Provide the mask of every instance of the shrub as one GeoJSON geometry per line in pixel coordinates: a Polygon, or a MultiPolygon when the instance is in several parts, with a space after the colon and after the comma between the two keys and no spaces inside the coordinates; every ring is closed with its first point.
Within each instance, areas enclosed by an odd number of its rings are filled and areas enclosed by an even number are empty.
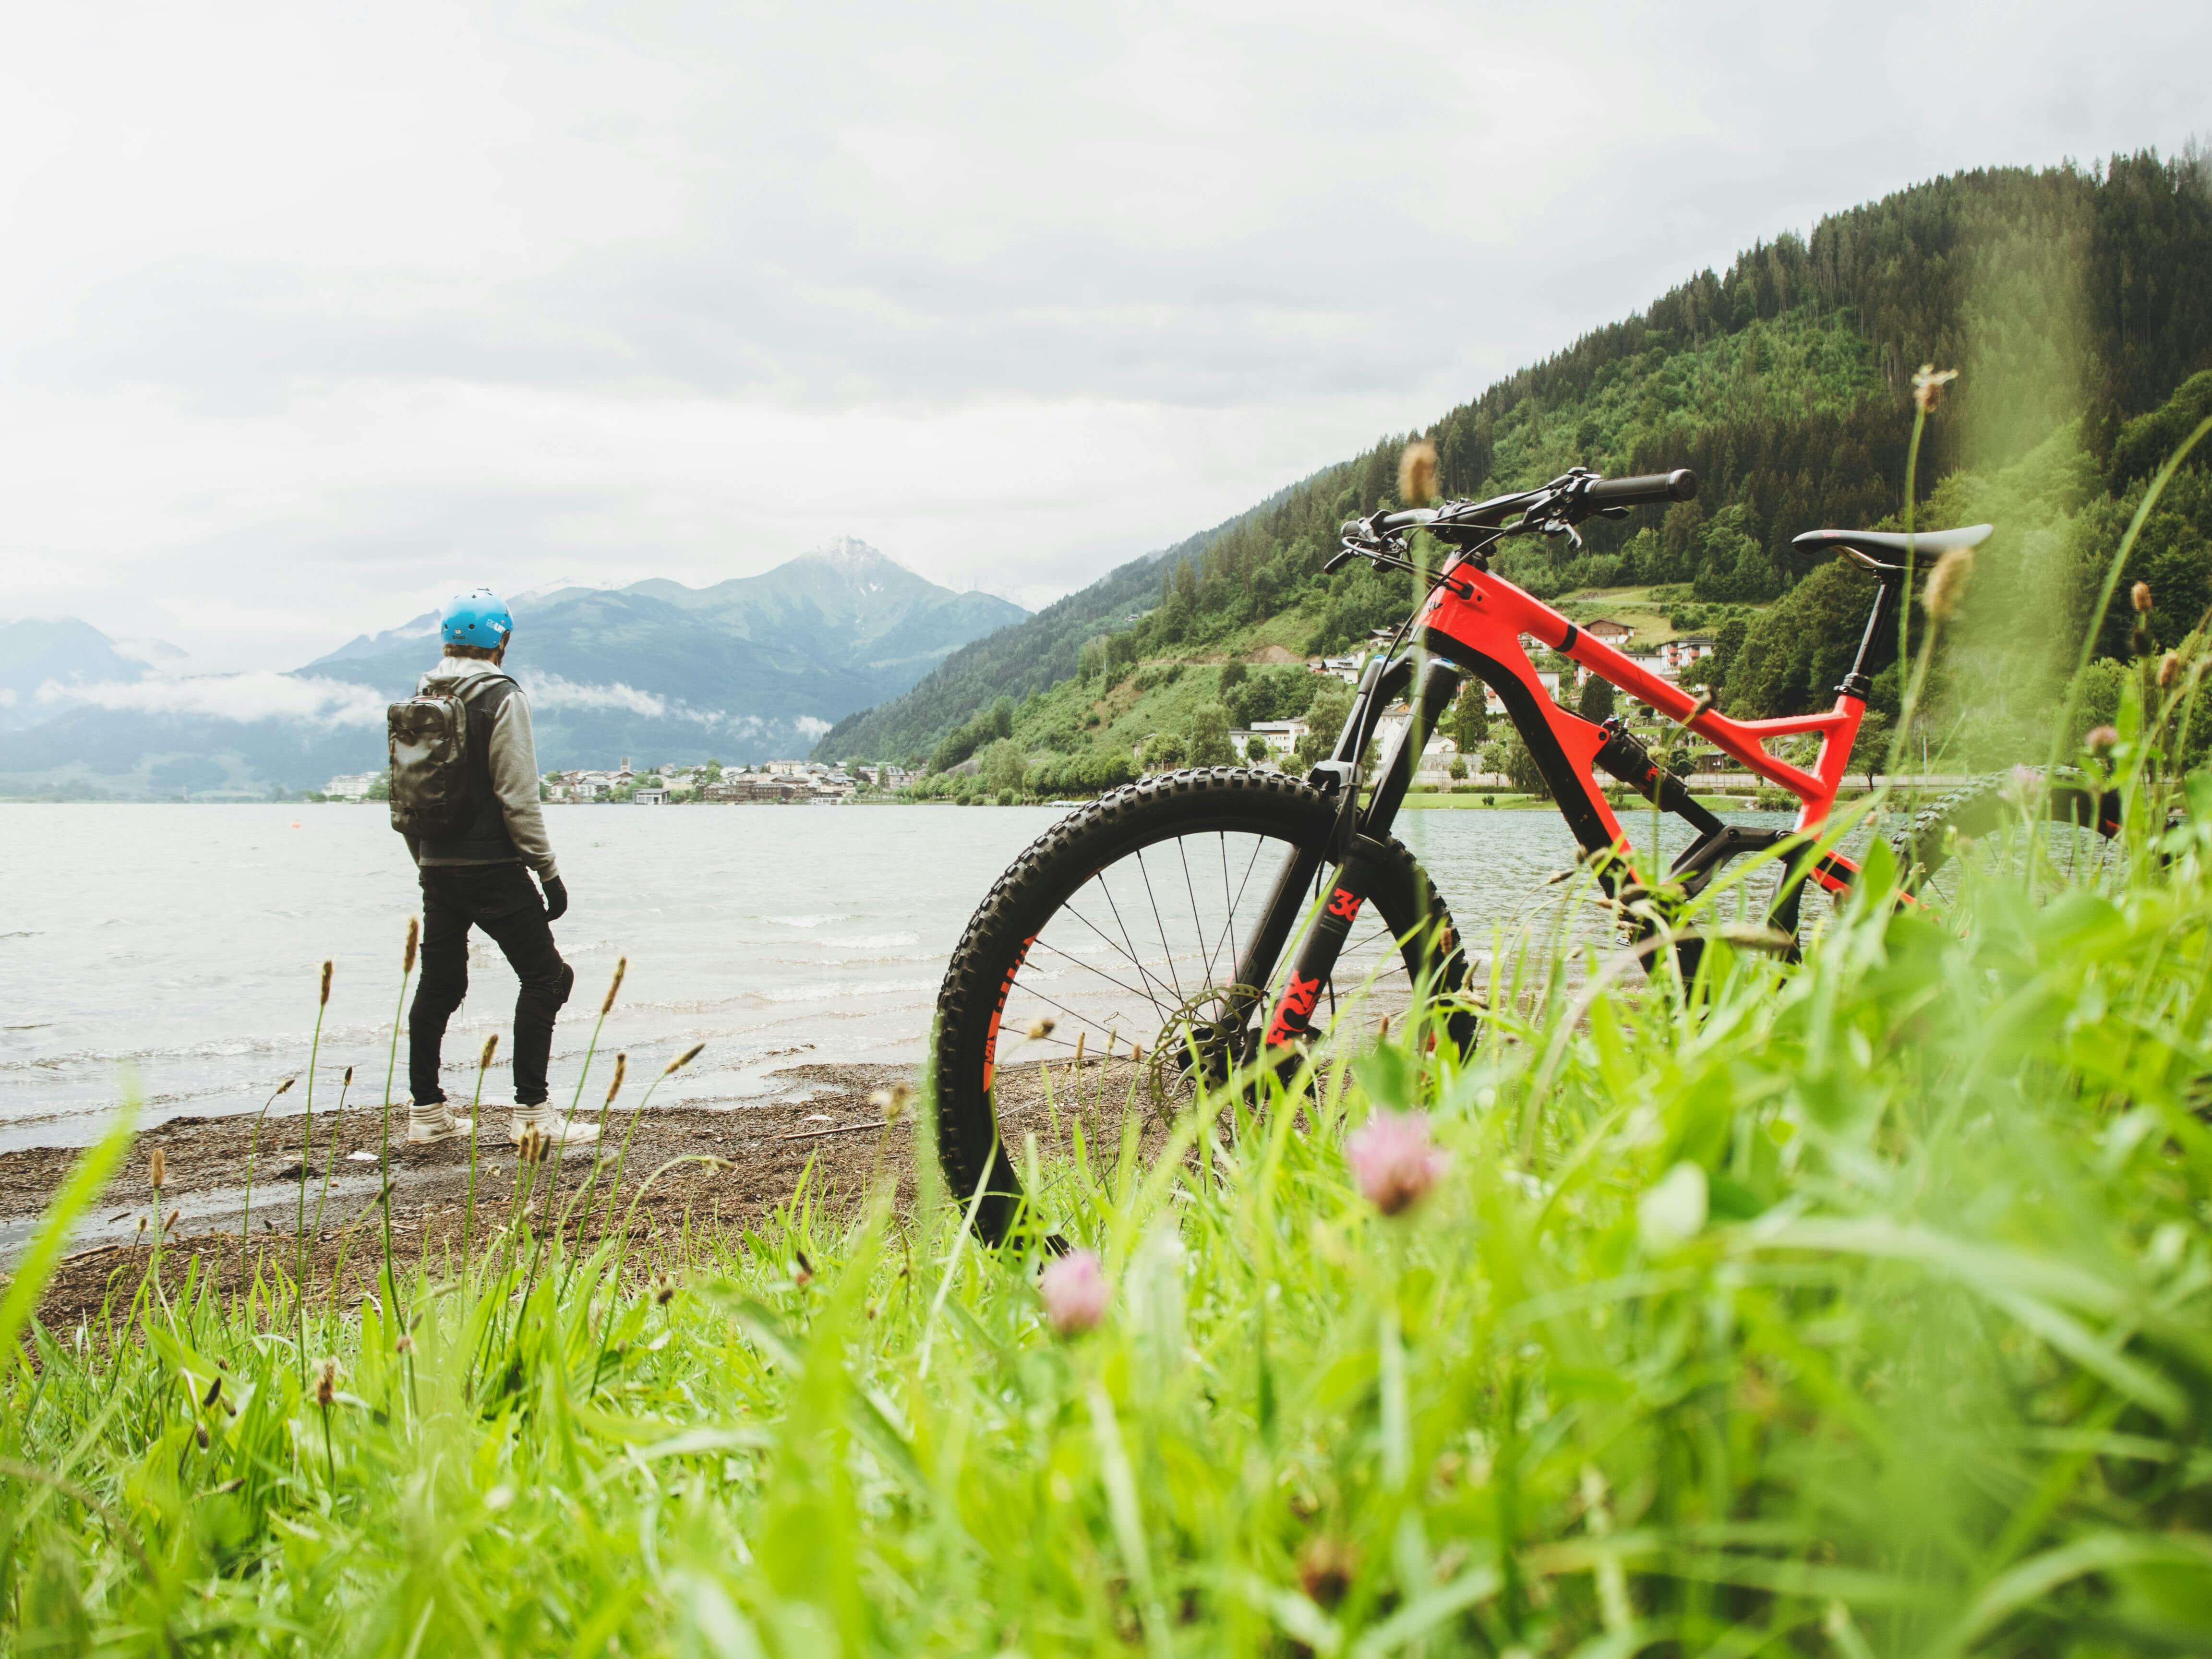
{"type": "Polygon", "coordinates": [[[1019,745],[1012,738],[1001,738],[993,743],[986,752],[980,771],[982,787],[988,791],[1006,795],[1022,789],[1027,771],[1026,760],[1019,745]]]}
{"type": "Polygon", "coordinates": [[[1145,772],[1156,773],[1176,769],[1188,763],[1188,747],[1187,738],[1176,733],[1154,733],[1144,741],[1142,763],[1145,772]]]}
{"type": "Polygon", "coordinates": [[[1231,765],[1236,758],[1229,740],[1230,718],[1226,708],[1217,701],[1200,704],[1194,712],[1185,736],[1185,747],[1189,764],[1199,766],[1231,765]]]}

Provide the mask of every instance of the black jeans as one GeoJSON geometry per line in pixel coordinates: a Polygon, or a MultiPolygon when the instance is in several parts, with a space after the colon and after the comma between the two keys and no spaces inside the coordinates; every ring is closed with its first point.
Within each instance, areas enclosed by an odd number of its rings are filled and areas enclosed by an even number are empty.
{"type": "Polygon", "coordinates": [[[497,944],[520,981],[511,1044],[514,1100],[525,1107],[543,1103],[548,1097],[547,1070],[554,1021],[573,988],[574,973],[557,951],[538,889],[520,864],[424,867],[420,871],[423,921],[421,973],[410,1017],[410,1079],[412,1099],[424,1104],[446,1099],[440,1080],[441,1045],[447,1024],[468,991],[467,940],[471,926],[480,927],[497,944]]]}

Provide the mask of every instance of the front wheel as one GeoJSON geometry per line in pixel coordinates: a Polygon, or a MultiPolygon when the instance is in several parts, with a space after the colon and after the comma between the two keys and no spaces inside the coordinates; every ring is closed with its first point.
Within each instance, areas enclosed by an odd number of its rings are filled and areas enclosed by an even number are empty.
{"type": "MultiPolygon", "coordinates": [[[[1334,823],[1335,803],[1310,785],[1277,773],[1219,768],[1157,775],[1115,791],[1060,821],[1023,853],[978,908],[951,961],[940,994],[935,1054],[939,1154],[955,1200],[965,1205],[981,1187],[976,1228],[994,1242],[1012,1224],[1024,1194],[1004,1138],[1054,1089],[1157,1115],[1172,1114],[1252,1051],[1262,1009],[1273,1006],[1289,950],[1253,984],[1240,981],[1285,870],[1312,863],[1334,823]]],[[[1457,994],[1464,969],[1447,911],[1410,854],[1395,841],[1361,841],[1370,893],[1314,1006],[1315,1043],[1324,1048],[1370,1038],[1425,994],[1457,994]]],[[[1455,1042],[1472,1037],[1472,1018],[1458,1009],[1446,1021],[1455,1042]]],[[[1302,906],[1320,890],[1312,886],[1292,896],[1302,906]]]]}

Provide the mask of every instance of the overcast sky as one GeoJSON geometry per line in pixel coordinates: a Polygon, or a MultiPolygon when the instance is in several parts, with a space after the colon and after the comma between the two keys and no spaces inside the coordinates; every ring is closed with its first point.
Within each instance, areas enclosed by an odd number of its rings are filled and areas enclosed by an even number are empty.
{"type": "Polygon", "coordinates": [[[0,616],[77,614],[117,636],[163,636],[205,668],[294,665],[480,581],[507,588],[751,574],[836,534],[856,534],[933,578],[1037,604],[1240,509],[1280,484],[1444,409],[1748,243],[1937,173],[1990,163],[2049,164],[2212,133],[2212,6],[2186,3],[1646,7],[1578,4],[100,4],[9,7],[0,40],[0,616]]]}

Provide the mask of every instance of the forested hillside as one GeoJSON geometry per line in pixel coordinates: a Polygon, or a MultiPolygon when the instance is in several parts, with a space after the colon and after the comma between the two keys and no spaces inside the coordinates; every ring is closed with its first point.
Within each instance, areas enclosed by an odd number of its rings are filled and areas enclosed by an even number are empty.
{"type": "MultiPolygon", "coordinates": [[[[1171,549],[1130,562],[1090,586],[1048,606],[1024,622],[997,631],[962,647],[902,696],[849,716],[835,726],[815,750],[818,757],[898,760],[912,756],[918,765],[945,736],[1000,697],[1024,698],[1073,676],[1085,641],[1125,629],[1158,602],[1160,569],[1195,558],[1237,521],[1234,520],[1192,537],[1171,549]]],[[[1287,490],[1244,516],[1267,512],[1289,495],[1287,490]]]]}
{"type": "MultiPolygon", "coordinates": [[[[1417,434],[1395,434],[1224,524],[965,650],[906,697],[840,724],[817,753],[921,761],[1005,696],[1019,705],[1078,672],[1087,639],[1115,634],[1106,690],[1149,660],[1244,657],[1262,635],[1304,652],[1342,648],[1407,612],[1409,590],[1361,568],[1322,575],[1342,518],[1395,504],[1399,453],[1410,435],[1434,441],[1447,495],[1479,495],[1540,482],[1577,463],[1613,473],[1694,467],[1704,485],[1699,501],[1590,527],[1588,548],[1516,549],[1505,568],[1540,593],[1659,586],[1673,600],[1767,606],[1729,631],[1719,690],[1727,707],[1748,714],[1782,712],[1826,696],[1827,661],[1864,614],[1847,574],[1794,568],[1790,539],[1808,527],[1879,524],[1900,510],[1913,369],[1928,362],[1961,371],[1920,455],[1923,523],[1966,511],[2007,509],[1975,586],[1978,614],[2000,606],[2014,626],[1978,623],[1980,651],[1954,653],[1942,690],[1965,698],[1966,670],[2013,672],[2021,653],[2057,662],[2083,613],[2085,550],[2128,505],[2180,412],[2159,413],[2190,374],[2212,367],[2212,169],[2196,152],[2172,161],[2147,152],[2095,168],[1994,169],[1936,179],[1751,249],[1723,276],[1704,271],[1636,314],[1499,383],[1417,434]]],[[[2178,491],[2142,556],[2161,562],[2159,629],[2185,633],[2212,592],[2212,524],[2195,489],[2178,491]]],[[[1060,720],[1046,741],[1054,755],[1087,740],[1060,720]]],[[[2047,690],[2039,681],[2008,689],[2013,715],[2047,690]]]]}

